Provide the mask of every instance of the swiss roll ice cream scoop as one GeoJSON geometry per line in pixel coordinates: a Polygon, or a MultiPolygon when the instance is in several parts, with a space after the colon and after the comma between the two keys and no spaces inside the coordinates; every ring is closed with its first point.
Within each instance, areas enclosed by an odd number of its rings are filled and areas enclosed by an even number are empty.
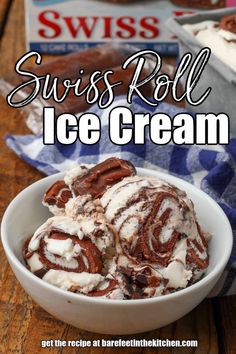
{"type": "Polygon", "coordinates": [[[24,245],[24,259],[29,270],[47,282],[63,289],[96,297],[111,299],[133,299],[155,297],[185,288],[201,278],[208,266],[208,246],[209,234],[203,230],[197,221],[192,201],[188,198],[185,192],[158,178],[138,177],[134,166],[129,162],[115,158],[111,158],[93,167],[85,166],[78,166],[67,172],[63,181],[58,181],[46,191],[43,202],[55,216],[47,220],[24,245]]]}
{"type": "MultiPolygon", "coordinates": [[[[115,185],[106,192],[101,199],[101,203],[104,209],[105,215],[107,219],[114,227],[119,236],[119,240],[117,250],[117,254],[124,256],[119,258],[119,264],[118,268],[122,268],[132,270],[139,275],[142,267],[149,269],[149,273],[159,281],[161,285],[161,291],[164,293],[173,289],[183,288],[200,277],[208,265],[207,242],[206,243],[207,234],[203,232],[197,222],[192,202],[186,195],[186,193],[163,181],[155,178],[139,177],[135,176],[123,180],[115,185]]],[[[156,294],[156,289],[153,289],[153,293],[156,294]]]]}

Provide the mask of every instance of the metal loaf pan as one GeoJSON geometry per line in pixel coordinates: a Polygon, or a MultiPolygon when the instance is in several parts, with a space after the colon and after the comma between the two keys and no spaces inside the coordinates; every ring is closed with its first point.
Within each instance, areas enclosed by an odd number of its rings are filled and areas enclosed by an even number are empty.
{"type": "MultiPolygon", "coordinates": [[[[230,128],[231,134],[236,136],[236,69],[235,71],[219,59],[212,53],[209,61],[205,68],[200,80],[194,90],[193,98],[197,98],[201,96],[209,86],[212,87],[212,91],[206,100],[200,106],[191,106],[187,103],[187,108],[195,113],[226,113],[230,118],[230,128]]],[[[192,15],[187,15],[169,19],[166,24],[169,30],[178,37],[180,44],[180,54],[181,56],[188,52],[191,52],[195,58],[197,54],[204,46],[193,36],[183,29],[183,24],[193,24],[202,22],[208,20],[218,21],[225,15],[236,14],[236,7],[230,8],[210,11],[206,11],[192,15]]],[[[187,73],[183,78],[183,86],[185,83],[187,73]]]]}

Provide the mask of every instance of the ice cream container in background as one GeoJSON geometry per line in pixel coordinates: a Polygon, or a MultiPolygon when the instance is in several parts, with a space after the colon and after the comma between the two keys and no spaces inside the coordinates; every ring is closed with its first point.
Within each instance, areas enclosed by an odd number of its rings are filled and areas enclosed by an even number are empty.
{"type": "MultiPolygon", "coordinates": [[[[232,135],[236,136],[236,66],[234,71],[226,62],[221,60],[212,53],[209,61],[206,66],[202,75],[194,90],[193,98],[198,99],[209,86],[213,89],[210,94],[204,102],[197,106],[191,106],[186,102],[188,109],[196,113],[226,113],[230,118],[230,131],[232,135]]],[[[206,11],[196,14],[188,16],[189,15],[182,16],[178,18],[170,18],[166,23],[169,29],[178,37],[180,44],[180,54],[181,56],[188,52],[192,52],[194,58],[204,46],[196,39],[197,38],[182,27],[187,24],[191,25],[198,24],[204,21],[220,21],[223,16],[235,14],[236,12],[236,7],[229,9],[223,9],[211,11],[206,11]]],[[[183,79],[183,84],[185,84],[187,73],[183,79]]]]}

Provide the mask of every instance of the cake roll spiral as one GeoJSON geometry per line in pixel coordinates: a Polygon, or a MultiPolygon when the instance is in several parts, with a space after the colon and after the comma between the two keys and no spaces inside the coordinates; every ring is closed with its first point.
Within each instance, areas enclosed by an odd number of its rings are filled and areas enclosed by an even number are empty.
{"type": "Polygon", "coordinates": [[[81,225],[66,217],[55,217],[50,219],[38,229],[28,243],[25,249],[25,258],[29,266],[33,272],[44,270],[45,272],[50,269],[69,271],[79,273],[83,272],[94,273],[101,273],[102,269],[102,254],[95,244],[88,237],[89,235],[84,234],[81,225]]]}
{"type": "Polygon", "coordinates": [[[80,289],[80,281],[87,277],[93,278],[92,274],[100,275],[99,282],[103,280],[102,272],[103,270],[103,258],[107,248],[113,243],[113,236],[111,232],[102,221],[81,219],[77,221],[65,216],[56,216],[47,220],[43,225],[39,227],[31,238],[27,240],[24,246],[24,259],[29,269],[36,275],[52,283],[62,281],[62,288],[64,283],[70,284],[68,290],[75,291],[75,289],[80,289]],[[76,273],[83,273],[82,276],[76,275],[76,273]]]}
{"type": "MultiPolygon", "coordinates": [[[[118,234],[120,242],[118,247],[119,251],[129,257],[133,258],[141,264],[150,264],[156,269],[168,269],[169,265],[173,266],[184,273],[188,267],[193,273],[205,269],[208,265],[208,256],[206,243],[203,232],[197,222],[192,202],[187,198],[186,193],[169,184],[158,179],[137,177],[127,178],[117,184],[108,190],[101,199],[101,203],[104,209],[106,217],[114,227],[118,234]],[[178,249],[181,244],[182,250],[178,249]]],[[[164,272],[167,280],[168,280],[167,272],[164,272]]],[[[191,278],[189,272],[186,277],[191,278]]]]}

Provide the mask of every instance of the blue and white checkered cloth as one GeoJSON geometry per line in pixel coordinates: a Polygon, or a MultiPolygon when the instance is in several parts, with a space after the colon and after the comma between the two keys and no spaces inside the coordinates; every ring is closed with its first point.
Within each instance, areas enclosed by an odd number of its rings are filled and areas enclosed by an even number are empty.
{"type": "MultiPolygon", "coordinates": [[[[18,155],[27,162],[38,169],[48,175],[68,169],[77,162],[82,163],[97,163],[111,156],[115,156],[132,161],[136,166],[159,170],[175,175],[184,179],[202,189],[218,202],[228,216],[234,232],[234,248],[229,262],[222,279],[224,280],[217,291],[218,295],[231,294],[236,294],[236,139],[231,139],[230,144],[226,146],[218,146],[213,150],[196,146],[182,146],[172,145],[158,146],[152,143],[147,135],[145,145],[134,145],[132,142],[124,146],[117,146],[111,143],[108,137],[108,128],[107,123],[110,110],[116,106],[128,106],[125,98],[119,97],[110,108],[103,111],[98,111],[97,106],[93,107],[90,111],[96,113],[101,117],[102,127],[101,141],[93,146],[87,146],[82,144],[78,141],[72,145],[66,146],[58,143],[53,146],[45,146],[42,141],[42,137],[33,135],[19,136],[8,135],[6,138],[7,145],[18,155]]],[[[135,99],[130,108],[134,113],[151,111],[152,114],[160,112],[164,112],[173,117],[180,112],[179,108],[163,103],[158,106],[158,109],[153,109],[143,104],[139,99],[135,99]]]]}

